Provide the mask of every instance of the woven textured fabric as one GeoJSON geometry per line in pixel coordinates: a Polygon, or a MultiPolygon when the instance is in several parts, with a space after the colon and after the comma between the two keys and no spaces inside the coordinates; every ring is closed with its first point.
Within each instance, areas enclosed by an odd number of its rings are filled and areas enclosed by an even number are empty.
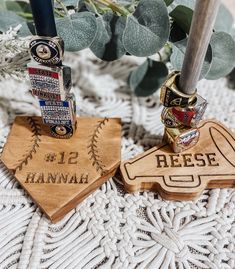
{"type": "MultiPolygon", "coordinates": [[[[206,190],[196,201],[182,202],[176,202],[164,200],[156,193],[148,192],[129,194],[125,192],[119,177],[111,179],[92,194],[56,224],[51,224],[40,211],[2,164],[0,167],[0,268],[17,268],[21,269],[30,268],[81,268],[85,269],[100,268],[130,269],[135,268],[177,268],[181,269],[186,268],[235,269],[235,189],[222,189],[206,190]]],[[[116,117],[121,117],[123,122],[122,135],[122,159],[127,159],[133,157],[160,142],[163,132],[163,124],[159,121],[162,108],[159,101],[159,92],[149,98],[138,98],[132,94],[126,83],[128,74],[136,65],[136,59],[131,57],[125,57],[118,61],[110,63],[105,63],[98,60],[87,51],[76,54],[68,54],[66,61],[73,69],[73,90],[76,96],[77,104],[80,115],[116,117]]],[[[31,115],[39,115],[40,111],[36,100],[27,92],[29,88],[29,82],[21,82],[11,79],[5,79],[0,84],[0,145],[2,149],[15,116],[24,114],[31,115]]],[[[210,102],[204,118],[215,118],[235,131],[235,92],[226,88],[226,79],[222,79],[215,81],[200,81],[198,88],[199,93],[210,102]]]]}

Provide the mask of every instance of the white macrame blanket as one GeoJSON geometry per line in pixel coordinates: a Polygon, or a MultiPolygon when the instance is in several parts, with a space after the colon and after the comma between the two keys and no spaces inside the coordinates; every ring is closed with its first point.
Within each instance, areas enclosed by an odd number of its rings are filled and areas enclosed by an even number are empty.
{"type": "MultiPolygon", "coordinates": [[[[48,268],[54,269],[61,268],[75,269],[110,268],[119,269],[144,268],[181,269],[186,268],[235,269],[235,189],[222,189],[206,190],[199,199],[189,202],[175,202],[163,200],[157,193],[147,192],[128,194],[123,189],[122,183],[117,179],[113,178],[104,184],[67,215],[63,220],[56,224],[50,223],[4,167],[0,165],[0,269],[13,268],[25,269],[48,268]]],[[[73,90],[76,96],[78,109],[81,115],[116,117],[121,117],[123,122],[122,143],[122,159],[129,159],[160,142],[163,131],[163,126],[160,120],[161,107],[159,101],[159,92],[149,98],[137,98],[131,92],[126,83],[128,74],[136,65],[136,58],[125,57],[120,61],[109,63],[104,63],[94,58],[88,51],[77,54],[69,54],[66,61],[73,69],[73,90]]],[[[27,93],[29,86],[29,82],[21,82],[11,79],[7,79],[0,82],[0,146],[3,147],[15,116],[24,114],[31,115],[39,115],[40,111],[37,101],[27,93]]],[[[209,104],[205,118],[215,118],[235,131],[235,91],[226,88],[226,78],[215,81],[200,81],[198,89],[200,94],[208,100],[209,104]]]]}

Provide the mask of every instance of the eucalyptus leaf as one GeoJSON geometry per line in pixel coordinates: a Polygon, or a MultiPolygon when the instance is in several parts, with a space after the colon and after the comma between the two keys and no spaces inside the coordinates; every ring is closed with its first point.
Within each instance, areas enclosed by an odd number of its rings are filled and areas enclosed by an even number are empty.
{"type": "Polygon", "coordinates": [[[71,15],[71,16],[56,20],[57,31],[59,36],[61,36],[64,41],[65,45],[65,49],[69,51],[77,51],[81,50],[90,46],[93,41],[96,34],[97,28],[97,23],[94,14],[87,12],[82,12],[80,13],[76,13],[71,15]]]}
{"type": "Polygon", "coordinates": [[[193,10],[185,6],[179,5],[169,14],[177,24],[185,33],[189,34],[192,18],[193,14],[193,10]]]}
{"type": "MultiPolygon", "coordinates": [[[[61,0],[62,3],[66,6],[75,6],[73,7],[77,6],[80,0],[61,0]]],[[[58,8],[59,7],[61,7],[61,5],[56,1],[54,1],[54,6],[58,8]]]]}
{"type": "Polygon", "coordinates": [[[231,29],[231,33],[230,33],[234,40],[235,40],[235,27],[234,27],[231,29]]]}
{"type": "Polygon", "coordinates": [[[166,6],[163,0],[141,0],[140,1],[133,15],[128,15],[126,25],[123,36],[123,44],[127,52],[133,55],[138,56],[147,56],[152,55],[158,51],[164,46],[168,39],[169,35],[169,18],[166,6]]]}
{"type": "Polygon", "coordinates": [[[99,58],[106,61],[112,61],[118,59],[124,55],[126,51],[122,43],[122,37],[125,26],[125,17],[120,17],[110,12],[97,18],[97,30],[95,38],[91,44],[90,48],[95,55],[99,58]]]}
{"type": "Polygon", "coordinates": [[[135,90],[141,82],[146,74],[148,69],[148,58],[145,62],[140,65],[133,71],[131,73],[128,81],[129,85],[132,90],[135,90]]]}
{"type": "Polygon", "coordinates": [[[173,22],[171,26],[171,28],[169,40],[170,42],[174,43],[186,38],[186,33],[180,28],[176,22],[173,22]]]}
{"type": "Polygon", "coordinates": [[[170,59],[172,65],[175,70],[180,71],[182,68],[184,58],[186,49],[187,42],[187,38],[184,39],[174,43],[172,47],[172,53],[170,59]]]}
{"type": "MultiPolygon", "coordinates": [[[[170,58],[171,63],[175,70],[181,71],[184,59],[187,43],[187,39],[185,39],[174,43],[173,45],[173,49],[172,54],[170,58]]],[[[209,46],[204,60],[201,72],[200,79],[204,78],[210,70],[212,62],[212,50],[211,46],[209,46]]]]}
{"type": "Polygon", "coordinates": [[[32,13],[30,4],[24,1],[13,1],[7,0],[9,1],[5,1],[5,3],[7,10],[12,11],[16,13],[32,13]]]}
{"type": "Polygon", "coordinates": [[[6,4],[4,0],[0,0],[0,11],[5,10],[6,10],[6,4]]]}
{"type": "Polygon", "coordinates": [[[123,6],[128,6],[135,3],[137,1],[135,0],[117,0],[117,3],[123,6]]]}
{"type": "Polygon", "coordinates": [[[77,6],[79,1],[81,0],[63,0],[63,3],[67,6],[77,6]]]}
{"type": "Polygon", "coordinates": [[[133,13],[135,11],[136,7],[138,4],[139,0],[116,0],[117,4],[118,4],[123,7],[131,13],[133,13]]]}
{"type": "Polygon", "coordinates": [[[210,44],[211,44],[212,50],[212,55],[213,55],[211,67],[206,77],[208,79],[217,79],[226,75],[235,67],[235,42],[233,38],[228,34],[224,32],[214,32],[212,36],[210,44]]]}
{"type": "Polygon", "coordinates": [[[18,34],[20,37],[24,37],[34,35],[36,35],[36,31],[34,25],[34,23],[32,22],[25,22],[21,23],[22,27],[20,29],[18,34]]]}
{"type": "Polygon", "coordinates": [[[172,5],[173,8],[177,7],[178,5],[185,6],[193,10],[194,10],[195,5],[196,1],[197,0],[174,0],[173,4],[172,5]]]}
{"type": "Polygon", "coordinates": [[[87,11],[91,12],[95,14],[97,14],[97,9],[94,5],[89,2],[83,2],[81,3],[80,3],[78,7],[79,7],[79,12],[82,12],[87,11]]]}
{"type": "Polygon", "coordinates": [[[165,81],[168,74],[168,69],[164,63],[151,60],[152,59],[147,59],[146,61],[135,70],[132,72],[129,78],[129,84],[132,90],[134,90],[136,95],[139,96],[144,97],[148,96],[152,94],[157,90],[158,90],[164,81],[165,81]]]}
{"type": "Polygon", "coordinates": [[[232,15],[229,11],[225,6],[221,4],[219,9],[215,24],[214,29],[217,31],[221,31],[231,33],[233,25],[234,20],[232,15]]]}
{"type": "Polygon", "coordinates": [[[7,31],[10,27],[14,27],[26,21],[21,17],[15,14],[14,12],[10,11],[0,11],[0,31],[3,32],[7,31]]]}
{"type": "Polygon", "coordinates": [[[172,4],[174,0],[164,0],[167,6],[171,5],[172,4]]]}
{"type": "Polygon", "coordinates": [[[104,57],[105,51],[105,45],[110,41],[110,37],[106,29],[106,24],[102,16],[99,16],[97,19],[97,29],[95,37],[93,41],[90,46],[91,51],[99,58],[101,59],[104,57]]]}

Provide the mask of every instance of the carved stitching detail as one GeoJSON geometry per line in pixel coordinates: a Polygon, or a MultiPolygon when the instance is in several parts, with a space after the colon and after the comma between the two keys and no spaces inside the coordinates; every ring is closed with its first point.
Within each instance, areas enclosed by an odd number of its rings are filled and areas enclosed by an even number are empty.
{"type": "Polygon", "coordinates": [[[39,124],[38,124],[36,120],[31,117],[27,117],[27,120],[30,126],[32,133],[32,139],[33,145],[31,149],[30,149],[28,153],[23,155],[24,158],[20,160],[18,165],[15,169],[21,171],[24,165],[26,166],[29,163],[27,162],[33,158],[33,153],[35,154],[38,147],[39,149],[39,142],[41,142],[40,135],[41,137],[41,132],[40,134],[41,128],[39,124]]]}
{"type": "Polygon", "coordinates": [[[108,118],[104,118],[103,120],[98,121],[98,123],[91,137],[88,147],[89,151],[88,150],[88,155],[90,155],[90,159],[92,162],[92,164],[95,168],[96,166],[96,171],[100,171],[101,176],[105,174],[107,171],[104,164],[102,164],[102,161],[99,155],[97,143],[98,143],[98,139],[101,131],[105,125],[109,120],[108,118]]]}

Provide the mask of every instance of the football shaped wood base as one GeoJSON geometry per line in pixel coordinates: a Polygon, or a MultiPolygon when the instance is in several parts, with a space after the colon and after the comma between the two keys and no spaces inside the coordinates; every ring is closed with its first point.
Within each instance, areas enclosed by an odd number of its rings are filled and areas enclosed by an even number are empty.
{"type": "Polygon", "coordinates": [[[153,190],[158,191],[163,198],[173,200],[190,200],[200,195],[205,188],[226,188],[235,187],[235,135],[223,125],[216,121],[210,120],[208,121],[202,121],[199,127],[200,133],[200,139],[196,146],[179,154],[174,154],[168,144],[164,143],[147,151],[133,159],[126,161],[121,164],[121,171],[123,178],[125,189],[130,192],[146,190],[153,190]]]}
{"type": "Polygon", "coordinates": [[[16,117],[2,154],[1,159],[8,169],[12,171],[19,182],[37,204],[53,222],[60,220],[67,213],[114,174],[120,163],[120,148],[121,128],[120,119],[96,118],[77,118],[77,130],[71,139],[58,139],[51,136],[49,127],[42,124],[41,117],[16,117]]]}

